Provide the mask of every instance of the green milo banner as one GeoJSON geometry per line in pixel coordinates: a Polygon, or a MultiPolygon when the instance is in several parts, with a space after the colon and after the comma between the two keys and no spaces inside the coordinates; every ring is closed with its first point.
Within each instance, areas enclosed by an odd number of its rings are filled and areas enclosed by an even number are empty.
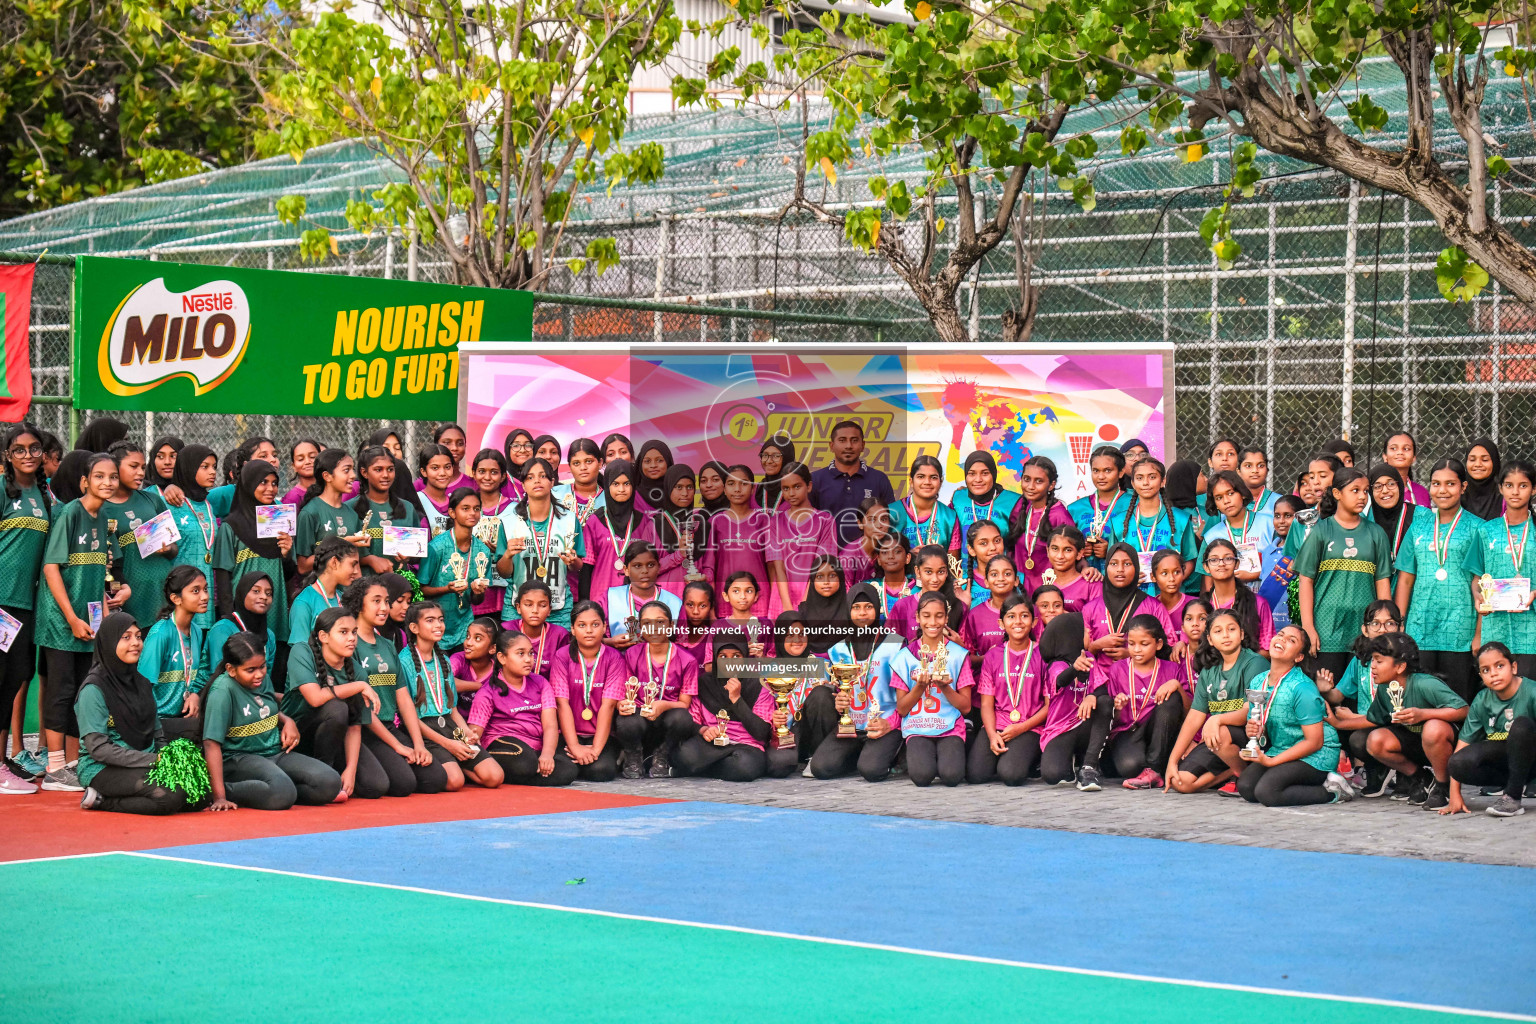
{"type": "Polygon", "coordinates": [[[85,256],[77,261],[74,280],[73,398],[77,408],[353,417],[399,420],[451,420],[456,414],[461,342],[531,340],[534,297],[530,293],[382,279],[85,256]]]}

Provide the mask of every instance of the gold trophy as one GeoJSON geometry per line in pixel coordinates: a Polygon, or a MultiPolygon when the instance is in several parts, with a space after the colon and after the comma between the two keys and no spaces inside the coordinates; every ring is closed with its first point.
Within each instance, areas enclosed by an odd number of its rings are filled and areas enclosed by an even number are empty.
{"type": "Polygon", "coordinates": [[[962,582],[969,582],[965,577],[965,571],[961,560],[958,555],[952,553],[947,556],[952,582],[958,584],[962,582]]]}
{"type": "Polygon", "coordinates": [[[648,717],[653,708],[654,703],[662,693],[663,685],[649,678],[645,685],[645,693],[646,699],[641,708],[641,714],[648,717]]]}
{"type": "Polygon", "coordinates": [[[480,747],[474,741],[469,733],[464,729],[456,726],[453,733],[453,738],[469,747],[472,757],[478,756],[480,752],[480,747]]]}
{"type": "Polygon", "coordinates": [[[488,579],[486,574],[489,563],[489,556],[484,550],[475,554],[475,564],[477,581],[485,581],[488,579]]]}
{"type": "Polygon", "coordinates": [[[624,687],[624,697],[625,701],[633,704],[638,693],[640,684],[636,676],[631,675],[625,682],[624,687]]]}
{"type": "Polygon", "coordinates": [[[728,714],[723,708],[715,713],[717,721],[717,726],[720,731],[712,742],[719,747],[724,747],[729,745],[729,740],[726,731],[727,725],[730,719],[728,714]]]}
{"type": "Polygon", "coordinates": [[[1478,611],[1481,615],[1493,612],[1492,601],[1492,596],[1494,588],[1494,579],[1491,574],[1484,573],[1479,580],[1479,586],[1482,596],[1482,601],[1478,607],[1478,611]]]}
{"type": "MultiPolygon", "coordinates": [[[[455,581],[464,580],[467,584],[467,577],[468,565],[467,560],[462,553],[455,551],[448,560],[450,571],[455,581]]],[[[458,604],[462,609],[464,602],[464,592],[458,595],[458,604]]]]}
{"type": "Polygon", "coordinates": [[[640,630],[639,619],[637,615],[628,615],[625,621],[625,637],[631,640],[640,640],[640,630]]]}
{"type": "Polygon", "coordinates": [[[764,684],[773,692],[778,709],[785,713],[785,723],[779,727],[776,734],[779,748],[784,749],[791,748],[796,741],[789,727],[789,702],[791,694],[800,681],[791,677],[771,677],[763,680],[764,684]]]}
{"type": "Polygon", "coordinates": [[[1393,716],[1402,712],[1404,706],[1405,688],[1401,682],[1394,680],[1386,687],[1393,716]]]}
{"type": "MultiPolygon", "coordinates": [[[[833,664],[827,669],[838,692],[852,702],[853,694],[853,681],[859,674],[859,666],[855,664],[833,664]]],[[[857,731],[849,709],[844,709],[839,718],[835,735],[839,738],[856,738],[857,731]]]]}

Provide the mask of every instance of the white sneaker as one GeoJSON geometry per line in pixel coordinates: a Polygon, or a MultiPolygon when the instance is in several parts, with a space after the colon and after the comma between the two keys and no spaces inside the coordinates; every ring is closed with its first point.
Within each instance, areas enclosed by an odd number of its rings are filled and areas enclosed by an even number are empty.
{"type": "Polygon", "coordinates": [[[1347,802],[1353,800],[1356,795],[1355,790],[1343,776],[1336,772],[1329,772],[1324,783],[1324,788],[1335,796],[1335,802],[1347,802]]]}
{"type": "Polygon", "coordinates": [[[81,808],[85,810],[95,809],[100,803],[102,799],[101,794],[92,787],[87,787],[84,792],[81,803],[81,808]]]}
{"type": "Polygon", "coordinates": [[[36,785],[14,774],[4,765],[0,763],[0,795],[27,795],[36,793],[39,789],[36,785]]]}

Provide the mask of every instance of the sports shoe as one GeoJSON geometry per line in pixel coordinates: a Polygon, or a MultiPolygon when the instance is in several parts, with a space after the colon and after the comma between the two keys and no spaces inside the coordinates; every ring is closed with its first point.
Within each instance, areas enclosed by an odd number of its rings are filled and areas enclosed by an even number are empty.
{"type": "Polygon", "coordinates": [[[1389,792],[1389,799],[1400,802],[1410,800],[1414,793],[1415,789],[1419,784],[1418,772],[1413,775],[1405,775],[1401,773],[1395,773],[1396,777],[1389,792]]]}
{"type": "Polygon", "coordinates": [[[1096,792],[1101,791],[1101,777],[1098,769],[1087,766],[1082,766],[1077,773],[1076,789],[1083,792],[1096,792]]]}
{"type": "Polygon", "coordinates": [[[807,761],[801,775],[805,778],[815,778],[814,774],[812,771],[810,762],[807,761]]]}
{"type": "Polygon", "coordinates": [[[1448,805],[1449,801],[1448,794],[1448,783],[1443,783],[1432,778],[1426,789],[1425,798],[1422,802],[1423,808],[1428,811],[1435,811],[1448,805]]]}
{"type": "Polygon", "coordinates": [[[52,792],[81,792],[86,788],[80,784],[76,771],[66,767],[55,771],[47,772],[44,776],[41,785],[42,790],[52,792]]]}
{"type": "Polygon", "coordinates": [[[1408,796],[1408,802],[1413,805],[1421,805],[1425,802],[1430,785],[1433,780],[1432,773],[1426,769],[1422,769],[1414,775],[1414,784],[1408,796]]]}
{"type": "Polygon", "coordinates": [[[13,760],[15,766],[21,770],[16,773],[23,777],[35,780],[44,776],[47,770],[46,761],[35,752],[28,750],[22,750],[13,760]]]}
{"type": "Polygon", "coordinates": [[[1525,810],[1520,801],[1505,793],[1501,793],[1496,801],[1485,809],[1485,813],[1490,816],[1501,817],[1511,817],[1523,814],[1525,810]]]}
{"type": "Polygon", "coordinates": [[[84,810],[91,810],[96,808],[101,802],[102,798],[101,794],[92,787],[85,788],[80,807],[84,810]]]}
{"type": "Polygon", "coordinates": [[[1536,798],[1536,780],[1532,780],[1527,783],[1523,793],[1524,797],[1529,798],[1536,798]]]}
{"type": "Polygon", "coordinates": [[[1366,771],[1366,781],[1359,795],[1367,799],[1377,799],[1387,794],[1388,788],[1396,778],[1396,771],[1382,766],[1369,766],[1366,771]]]}
{"type": "Polygon", "coordinates": [[[0,795],[28,795],[38,792],[38,787],[30,781],[17,775],[6,766],[0,765],[0,795]]]}
{"type": "Polygon", "coordinates": [[[649,778],[668,778],[671,774],[668,751],[665,745],[661,745],[653,755],[649,774],[649,778]]]}
{"type": "Polygon", "coordinates": [[[622,751],[621,777],[625,779],[639,779],[643,777],[642,766],[642,754],[639,749],[627,750],[622,751]]]}
{"type": "Polygon", "coordinates": [[[1122,781],[1123,788],[1133,790],[1142,790],[1160,788],[1164,785],[1163,777],[1156,771],[1149,766],[1134,778],[1122,781]]]}
{"type": "Polygon", "coordinates": [[[1354,790],[1345,778],[1336,772],[1329,772],[1323,785],[1326,790],[1335,796],[1334,802],[1346,802],[1352,800],[1356,795],[1354,790]]]}
{"type": "Polygon", "coordinates": [[[1238,788],[1237,779],[1234,777],[1217,790],[1218,795],[1225,797],[1241,797],[1238,788]]]}

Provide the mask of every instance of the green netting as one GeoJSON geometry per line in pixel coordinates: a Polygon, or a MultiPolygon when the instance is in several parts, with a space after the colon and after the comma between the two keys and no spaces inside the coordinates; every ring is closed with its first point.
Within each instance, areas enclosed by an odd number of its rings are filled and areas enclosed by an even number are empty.
{"type": "MultiPolygon", "coordinates": [[[[1433,264],[1445,241],[1428,216],[1400,199],[1359,191],[1337,175],[1267,156],[1265,185],[1233,215],[1245,256],[1232,271],[1218,272],[1197,230],[1226,166],[1215,156],[1187,165],[1165,148],[1132,157],[1106,157],[1093,164],[1099,206],[1084,215],[1058,190],[1038,193],[1046,233],[1035,278],[1043,284],[1035,341],[1167,340],[1176,344],[1180,450],[1193,453],[1220,435],[1265,444],[1281,473],[1298,470],[1319,434],[1344,430],[1368,442],[1401,425],[1417,432],[1425,457],[1456,453],[1465,439],[1484,432],[1507,443],[1530,433],[1536,415],[1533,316],[1492,287],[1471,305],[1449,306],[1435,290],[1433,264]]],[[[636,118],[626,142],[660,141],[667,153],[665,179],[653,189],[588,190],[576,203],[566,245],[574,255],[595,235],[616,237],[622,262],[603,276],[558,274],[550,285],[555,292],[693,302],[741,309],[742,317],[604,310],[545,301],[536,310],[537,335],[553,343],[590,338],[626,340],[931,340],[928,320],[905,286],[880,260],[850,249],[836,227],[779,212],[792,195],[801,123],[797,110],[662,114],[636,118]],[[771,309],[879,321],[884,327],[774,323],[751,317],[751,310],[771,309]]],[[[315,149],[300,163],[274,158],[0,223],[0,250],[121,255],[324,273],[444,280],[451,271],[440,255],[400,237],[351,235],[341,214],[347,200],[370,193],[396,172],[357,141],[315,149]],[[298,260],[296,228],[276,222],[275,200],[304,193],[311,216],[336,232],[340,254],[315,265],[298,260]]],[[[34,361],[45,393],[65,394],[68,269],[54,268],[38,280],[47,297],[34,316],[34,361]]],[[[254,408],[251,416],[202,424],[180,414],[162,414],[149,429],[211,430],[216,444],[263,432],[282,442],[304,434],[365,437],[372,423],[276,420],[254,408]]],[[[995,249],[959,295],[981,341],[1001,338],[1001,314],[1017,299],[1012,242],[995,249]]],[[[1520,80],[1500,77],[1490,83],[1484,114],[1488,134],[1522,174],[1536,159],[1536,146],[1520,80]]],[[[897,160],[860,162],[828,186],[812,171],[813,196],[832,205],[869,201],[868,176],[920,176],[919,154],[897,160]]],[[[1368,61],[1357,86],[1393,114],[1377,141],[1398,138],[1404,127],[1395,69],[1368,61]]],[[[1533,201],[1520,187],[1498,186],[1493,208],[1527,244],[1536,245],[1533,201]]],[[[1109,107],[1074,114],[1069,131],[1099,129],[1118,113],[1109,107]]],[[[1441,159],[1454,164],[1462,143],[1445,121],[1435,135],[1441,159]]],[[[1097,133],[1101,153],[1118,152],[1117,131],[1097,133]]],[[[811,132],[827,120],[825,106],[808,109],[811,132]]]]}

